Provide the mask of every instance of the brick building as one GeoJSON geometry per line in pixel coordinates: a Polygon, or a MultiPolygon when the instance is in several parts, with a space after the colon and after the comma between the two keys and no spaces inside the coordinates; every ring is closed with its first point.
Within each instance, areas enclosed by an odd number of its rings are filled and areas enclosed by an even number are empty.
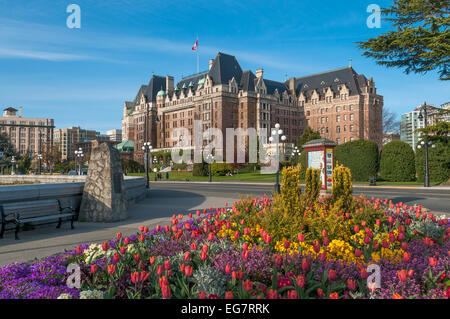
{"type": "Polygon", "coordinates": [[[52,148],[53,144],[54,119],[36,118],[26,118],[22,117],[22,107],[19,107],[19,114],[16,114],[18,110],[12,107],[9,107],[4,109],[3,116],[0,117],[0,133],[6,133],[8,136],[15,151],[23,155],[29,152],[33,155],[41,154],[52,148]]]}
{"type": "Polygon", "coordinates": [[[193,147],[193,120],[202,120],[202,130],[209,128],[220,128],[225,135],[226,128],[255,128],[258,134],[264,129],[270,136],[270,130],[276,123],[280,124],[287,138],[286,144],[294,144],[307,125],[321,132],[322,137],[334,140],[339,143],[362,138],[376,141],[381,146],[382,140],[381,112],[383,103],[383,97],[377,94],[373,79],[356,73],[353,68],[349,67],[304,77],[294,78],[281,82],[265,79],[263,69],[259,69],[254,73],[249,70],[243,71],[236,58],[230,55],[219,52],[215,59],[209,61],[209,70],[182,79],[175,86],[173,77],[153,75],[148,84],[141,86],[134,100],[124,102],[122,125],[122,141],[134,140],[134,159],[142,163],[144,155],[141,149],[145,141],[151,142],[154,149],[169,149],[178,143],[181,137],[176,134],[176,128],[184,127],[190,131],[192,139],[184,144],[193,147]]]}

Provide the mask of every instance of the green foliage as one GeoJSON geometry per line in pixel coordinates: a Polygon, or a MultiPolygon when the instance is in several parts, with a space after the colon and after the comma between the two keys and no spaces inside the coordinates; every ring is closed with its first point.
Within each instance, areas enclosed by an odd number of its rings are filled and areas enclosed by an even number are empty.
{"type": "Polygon", "coordinates": [[[215,162],[211,164],[211,174],[214,176],[224,176],[228,174],[226,173],[231,173],[233,169],[231,165],[231,164],[225,162],[219,163],[215,162]]]}
{"type": "Polygon", "coordinates": [[[202,163],[194,163],[193,168],[193,173],[192,171],[193,176],[208,176],[208,172],[209,168],[207,163],[203,161],[202,163]]]}
{"type": "Polygon", "coordinates": [[[121,159],[122,169],[123,172],[128,174],[131,173],[137,173],[144,172],[145,170],[145,166],[133,160],[129,159],[121,159]]]}
{"type": "Polygon", "coordinates": [[[306,202],[308,206],[311,206],[315,204],[319,198],[321,186],[321,182],[320,175],[321,171],[320,169],[316,169],[309,167],[311,168],[307,168],[306,172],[305,183],[305,190],[306,202]]]}
{"type": "Polygon", "coordinates": [[[415,161],[414,152],[409,144],[401,141],[392,141],[383,146],[380,158],[380,174],[384,180],[399,182],[415,181],[415,161]]]}
{"type": "Polygon", "coordinates": [[[202,291],[205,291],[207,296],[212,295],[222,296],[225,292],[225,285],[227,281],[227,276],[217,269],[204,265],[206,266],[201,266],[193,272],[191,280],[195,285],[195,291],[197,294],[202,291]]]}
{"type": "Polygon", "coordinates": [[[183,163],[185,162],[181,163],[173,163],[172,166],[172,170],[186,170],[187,168],[187,163],[183,163]]]}
{"type": "Polygon", "coordinates": [[[300,150],[302,150],[302,146],[306,143],[312,140],[318,139],[322,138],[321,137],[320,133],[313,130],[308,126],[303,132],[301,136],[299,137],[297,145],[300,150]]]}
{"type": "Polygon", "coordinates": [[[30,156],[29,157],[29,152],[27,151],[25,156],[19,162],[19,171],[22,173],[27,174],[30,169],[32,164],[32,160],[30,156]]]}
{"type": "Polygon", "coordinates": [[[378,147],[376,143],[371,141],[360,139],[360,140],[348,142],[337,146],[335,149],[335,158],[337,162],[350,169],[353,181],[368,181],[370,176],[376,176],[378,169],[378,147]]]}
{"type": "Polygon", "coordinates": [[[391,17],[386,20],[391,21],[394,30],[369,39],[365,42],[357,42],[359,48],[365,50],[363,55],[375,59],[376,63],[388,67],[404,68],[404,73],[425,73],[434,70],[438,70],[441,80],[449,80],[450,32],[449,0],[394,0],[392,6],[382,9],[382,14],[391,17]]]}
{"type": "Polygon", "coordinates": [[[335,203],[336,208],[344,211],[349,212],[352,208],[353,203],[352,188],[352,175],[350,169],[341,165],[337,165],[333,171],[333,177],[332,196],[335,203]]]}
{"type": "MultiPolygon", "coordinates": [[[[430,183],[437,184],[447,182],[450,178],[450,138],[444,139],[440,139],[436,138],[434,139],[430,138],[429,140],[432,140],[436,147],[428,147],[429,172],[430,178],[430,183]]],[[[425,169],[425,155],[424,148],[416,148],[415,164],[419,182],[420,181],[424,181],[425,169]]]]}
{"type": "Polygon", "coordinates": [[[280,187],[281,192],[280,196],[283,203],[284,211],[286,213],[295,214],[299,213],[302,205],[301,200],[301,192],[300,173],[301,167],[299,165],[295,167],[291,166],[283,168],[282,173],[282,181],[280,187]]]}

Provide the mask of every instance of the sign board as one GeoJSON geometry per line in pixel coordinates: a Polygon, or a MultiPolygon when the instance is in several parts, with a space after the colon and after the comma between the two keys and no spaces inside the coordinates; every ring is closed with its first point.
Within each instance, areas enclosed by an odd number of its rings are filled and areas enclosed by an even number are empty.
{"type": "Polygon", "coordinates": [[[4,153],[2,152],[0,152],[0,158],[3,157],[4,153]]]}
{"type": "Polygon", "coordinates": [[[320,169],[321,171],[321,182],[324,187],[325,183],[325,177],[324,156],[324,151],[320,150],[316,151],[310,151],[306,154],[308,154],[308,167],[311,167],[315,169],[320,169]]]}

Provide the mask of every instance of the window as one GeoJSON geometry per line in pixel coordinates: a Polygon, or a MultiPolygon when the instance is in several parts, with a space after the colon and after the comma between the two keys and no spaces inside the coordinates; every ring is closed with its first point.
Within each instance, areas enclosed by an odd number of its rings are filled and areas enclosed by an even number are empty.
{"type": "Polygon", "coordinates": [[[350,114],[350,121],[353,121],[354,119],[354,115],[352,114],[350,114]]]}
{"type": "Polygon", "coordinates": [[[338,116],[340,115],[336,116],[336,122],[340,122],[340,116],[338,116]]]}
{"type": "Polygon", "coordinates": [[[349,108],[350,111],[353,111],[353,105],[350,105],[349,108]]]}
{"type": "Polygon", "coordinates": [[[324,124],[325,123],[325,119],[323,116],[321,119],[321,123],[324,124]]]}
{"type": "Polygon", "coordinates": [[[340,126],[337,126],[336,129],[336,133],[340,133],[340,126]]]}
{"type": "Polygon", "coordinates": [[[340,106],[337,106],[336,108],[336,112],[340,112],[340,106]]]}
{"type": "Polygon", "coordinates": [[[345,136],[344,138],[344,142],[345,144],[347,140],[345,136]]]}
{"type": "Polygon", "coordinates": [[[346,121],[347,117],[346,113],[345,115],[344,113],[343,120],[346,121]]]}
{"type": "Polygon", "coordinates": [[[353,132],[354,128],[354,126],[352,125],[350,125],[350,132],[353,132]]]}
{"type": "Polygon", "coordinates": [[[340,144],[340,138],[337,138],[336,140],[337,144],[340,144]]]}

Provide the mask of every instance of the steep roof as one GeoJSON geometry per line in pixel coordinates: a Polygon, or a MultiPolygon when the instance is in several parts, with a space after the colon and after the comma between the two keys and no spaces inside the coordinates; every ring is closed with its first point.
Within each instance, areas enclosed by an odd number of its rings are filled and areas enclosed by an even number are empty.
{"type": "Polygon", "coordinates": [[[149,82],[149,83],[146,87],[144,94],[148,101],[156,101],[157,91],[158,93],[161,89],[165,91],[166,89],[166,78],[161,76],[153,75],[149,82]]]}
{"type": "MultiPolygon", "coordinates": [[[[303,92],[306,96],[310,96],[315,88],[317,90],[321,93],[323,88],[331,87],[332,91],[338,92],[338,86],[345,83],[350,90],[350,94],[352,95],[359,92],[359,87],[355,79],[358,75],[351,66],[344,68],[328,71],[307,76],[301,77],[295,79],[295,88],[297,93],[303,92]]],[[[360,80],[362,86],[362,79],[358,79],[360,80]]],[[[289,82],[285,82],[286,84],[289,82]]]]}
{"type": "Polygon", "coordinates": [[[208,73],[213,80],[214,84],[228,84],[228,81],[234,77],[237,83],[240,83],[242,74],[243,72],[237,60],[234,56],[219,52],[216,57],[208,73]]]}
{"type": "Polygon", "coordinates": [[[4,109],[4,111],[17,112],[18,110],[12,107],[7,107],[9,108],[4,109]]]}
{"type": "Polygon", "coordinates": [[[203,72],[183,79],[177,83],[176,87],[181,90],[185,84],[186,88],[189,88],[190,81],[191,82],[193,83],[193,90],[196,91],[198,87],[198,83],[200,79],[204,78],[208,73],[209,72],[203,72]]]}
{"type": "Polygon", "coordinates": [[[244,91],[254,91],[255,89],[255,81],[256,77],[253,73],[253,72],[248,70],[243,72],[241,77],[240,86],[244,91]]]}
{"type": "Polygon", "coordinates": [[[147,89],[147,85],[141,85],[141,86],[137,94],[136,95],[135,99],[133,101],[133,105],[139,104],[140,102],[140,100],[143,93],[144,95],[145,90],[147,89]]]}
{"type": "Polygon", "coordinates": [[[277,89],[279,94],[282,94],[283,92],[288,90],[288,88],[286,84],[281,82],[274,81],[266,79],[263,79],[265,84],[267,88],[267,93],[269,94],[273,94],[275,90],[276,89],[277,89]]]}

